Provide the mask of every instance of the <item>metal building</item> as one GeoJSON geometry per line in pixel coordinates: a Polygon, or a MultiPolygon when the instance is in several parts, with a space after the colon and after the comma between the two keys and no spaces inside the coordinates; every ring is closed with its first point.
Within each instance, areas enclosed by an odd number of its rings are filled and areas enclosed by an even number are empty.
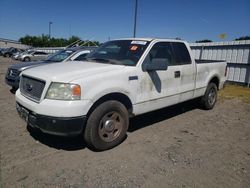
{"type": "Polygon", "coordinates": [[[228,70],[228,81],[237,82],[247,84],[248,84],[249,87],[250,81],[250,40],[244,40],[240,41],[221,42],[201,43],[191,43],[190,45],[194,54],[196,59],[220,60],[223,60],[227,62],[228,70]]]}

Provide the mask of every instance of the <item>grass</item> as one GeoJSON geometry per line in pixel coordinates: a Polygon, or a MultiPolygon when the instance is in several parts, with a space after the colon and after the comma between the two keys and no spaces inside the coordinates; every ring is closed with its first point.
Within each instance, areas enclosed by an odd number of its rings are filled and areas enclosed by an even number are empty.
{"type": "Polygon", "coordinates": [[[224,89],[222,89],[219,93],[219,98],[222,99],[230,99],[237,98],[243,101],[243,102],[247,102],[250,103],[250,88],[236,85],[226,84],[224,89]]]}

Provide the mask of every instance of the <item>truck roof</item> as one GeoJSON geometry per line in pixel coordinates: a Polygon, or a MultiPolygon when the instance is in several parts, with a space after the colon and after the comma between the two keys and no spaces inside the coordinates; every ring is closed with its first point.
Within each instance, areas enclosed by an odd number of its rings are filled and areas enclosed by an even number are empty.
{"type": "Polygon", "coordinates": [[[70,50],[74,51],[85,50],[93,50],[97,48],[96,46],[76,46],[78,47],[73,47],[62,49],[65,50],[70,50]]]}
{"type": "Polygon", "coordinates": [[[114,39],[117,40],[141,40],[150,42],[154,40],[164,41],[179,42],[187,42],[184,40],[173,39],[167,38],[122,38],[118,39],[114,39]]]}

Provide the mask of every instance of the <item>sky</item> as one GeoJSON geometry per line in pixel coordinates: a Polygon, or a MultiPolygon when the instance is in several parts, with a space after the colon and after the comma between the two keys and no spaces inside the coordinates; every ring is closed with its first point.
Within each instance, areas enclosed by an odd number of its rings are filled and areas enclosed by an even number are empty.
{"type": "MultiPolygon", "coordinates": [[[[102,42],[111,39],[129,37],[133,37],[135,0],[0,0],[0,38],[16,40],[26,35],[40,35],[49,33],[49,21],[53,22],[51,26],[51,36],[57,38],[68,38],[73,35],[78,36],[84,40],[96,40],[102,42]]],[[[243,36],[250,35],[250,0],[138,0],[138,8],[136,37],[179,38],[192,42],[197,40],[208,39],[213,41],[230,40],[243,36]],[[220,39],[219,34],[226,33],[226,39],[220,39]]]]}

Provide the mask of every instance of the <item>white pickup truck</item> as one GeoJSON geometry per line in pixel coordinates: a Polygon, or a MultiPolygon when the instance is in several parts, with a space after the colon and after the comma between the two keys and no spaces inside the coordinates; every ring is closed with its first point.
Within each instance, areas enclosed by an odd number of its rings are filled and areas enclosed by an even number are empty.
{"type": "Polygon", "coordinates": [[[226,79],[227,70],[226,62],[211,61],[207,60],[195,60],[189,46],[186,42],[178,40],[162,39],[153,39],[134,38],[130,39],[123,39],[108,41],[95,51],[87,56],[85,61],[74,63],[64,63],[47,65],[26,70],[22,73],[20,81],[20,88],[16,93],[16,106],[20,116],[27,121],[28,125],[41,130],[42,132],[56,135],[69,136],[82,134],[87,144],[94,149],[99,150],[104,150],[109,149],[119,144],[124,140],[129,124],[129,117],[135,116],[141,114],[196,98],[200,97],[201,103],[205,109],[212,109],[216,103],[217,97],[217,90],[221,89],[226,79]]]}

